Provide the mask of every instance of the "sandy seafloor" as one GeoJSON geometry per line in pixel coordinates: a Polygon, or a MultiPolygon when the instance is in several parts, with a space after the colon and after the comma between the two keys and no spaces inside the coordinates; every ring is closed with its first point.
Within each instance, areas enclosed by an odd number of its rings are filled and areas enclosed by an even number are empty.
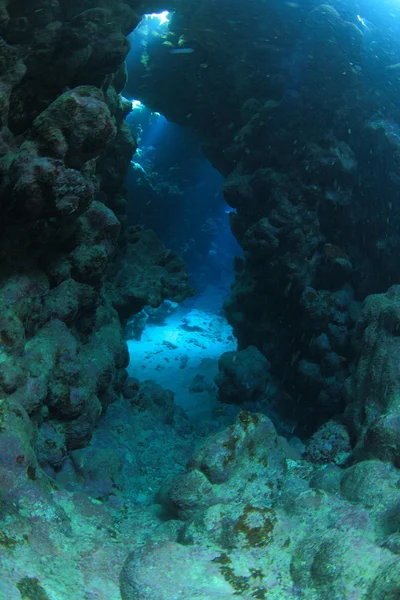
{"type": "Polygon", "coordinates": [[[236,349],[236,342],[230,326],[218,308],[219,291],[209,287],[205,294],[182,304],[174,313],[167,317],[162,325],[148,325],[144,331],[140,341],[128,340],[130,359],[129,374],[141,380],[152,379],[164,387],[173,391],[175,395],[175,402],[185,410],[191,419],[208,419],[212,417],[212,412],[216,405],[216,393],[214,378],[218,371],[218,359],[224,352],[236,349]],[[196,375],[198,376],[194,386],[193,381],[196,375]]]}

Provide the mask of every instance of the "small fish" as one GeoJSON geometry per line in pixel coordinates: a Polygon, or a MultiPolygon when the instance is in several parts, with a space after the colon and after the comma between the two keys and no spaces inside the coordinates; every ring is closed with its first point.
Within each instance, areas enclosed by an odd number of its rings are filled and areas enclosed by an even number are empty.
{"type": "Polygon", "coordinates": [[[170,52],[172,54],[190,54],[194,53],[194,49],[192,48],[174,48],[176,49],[171,49],[170,52]]]}
{"type": "Polygon", "coordinates": [[[400,63],[396,63],[396,64],[389,65],[384,68],[387,70],[399,70],[400,68],[400,63]]]}

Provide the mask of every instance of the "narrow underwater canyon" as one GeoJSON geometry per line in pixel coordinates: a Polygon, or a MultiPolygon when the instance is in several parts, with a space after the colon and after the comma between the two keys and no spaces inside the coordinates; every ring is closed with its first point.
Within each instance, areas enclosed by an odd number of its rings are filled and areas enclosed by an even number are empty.
{"type": "MultiPolygon", "coordinates": [[[[392,2],[314,1],[173,0],[165,2],[125,0],[0,0],[0,600],[217,600],[263,598],[270,600],[395,600],[400,598],[400,381],[399,372],[400,284],[398,261],[400,213],[399,10],[392,2]],[[167,244],[175,238],[179,250],[192,235],[188,263],[201,241],[214,239],[225,221],[208,222],[202,204],[213,207],[209,189],[197,194],[193,213],[166,185],[141,187],[128,175],[138,144],[130,121],[134,99],[195,136],[205,157],[224,179],[222,190],[232,231],[241,251],[232,246],[233,282],[220,314],[205,293],[200,314],[185,259],[167,244]],[[147,34],[134,61],[129,55],[131,33],[150,15],[166,14],[164,26],[147,34]],[[146,350],[152,324],[174,323],[174,337],[164,338],[153,354],[146,350]],[[168,198],[180,207],[171,216],[168,198]],[[193,310],[179,313],[188,301],[193,310]],[[197,354],[192,367],[190,344],[197,354]],[[151,193],[156,210],[146,202],[151,193]]],[[[208,246],[203,247],[196,264],[206,263],[208,246]]],[[[214,261],[226,260],[222,243],[214,261]]],[[[201,288],[207,271],[196,279],[201,288]]]]}

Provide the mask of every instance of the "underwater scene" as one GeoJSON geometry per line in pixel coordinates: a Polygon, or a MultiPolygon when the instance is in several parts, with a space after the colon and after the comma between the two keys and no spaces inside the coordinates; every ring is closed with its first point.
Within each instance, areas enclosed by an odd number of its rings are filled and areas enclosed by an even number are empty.
{"type": "Polygon", "coordinates": [[[400,0],[0,0],[0,600],[400,600],[400,0]]]}

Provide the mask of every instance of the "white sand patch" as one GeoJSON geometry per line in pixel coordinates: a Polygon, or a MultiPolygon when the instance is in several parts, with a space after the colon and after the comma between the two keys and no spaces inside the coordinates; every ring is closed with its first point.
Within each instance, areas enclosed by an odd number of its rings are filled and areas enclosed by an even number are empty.
{"type": "Polygon", "coordinates": [[[130,356],[129,374],[141,380],[152,379],[164,387],[172,390],[175,394],[175,402],[187,411],[189,416],[196,419],[210,417],[216,402],[216,392],[213,380],[218,370],[217,362],[222,353],[236,349],[236,341],[225,318],[207,310],[201,310],[196,308],[188,309],[181,305],[175,313],[166,318],[165,325],[148,325],[143,333],[141,341],[129,340],[128,345],[130,356]],[[192,390],[194,376],[198,376],[196,380],[196,391],[192,390]]]}

